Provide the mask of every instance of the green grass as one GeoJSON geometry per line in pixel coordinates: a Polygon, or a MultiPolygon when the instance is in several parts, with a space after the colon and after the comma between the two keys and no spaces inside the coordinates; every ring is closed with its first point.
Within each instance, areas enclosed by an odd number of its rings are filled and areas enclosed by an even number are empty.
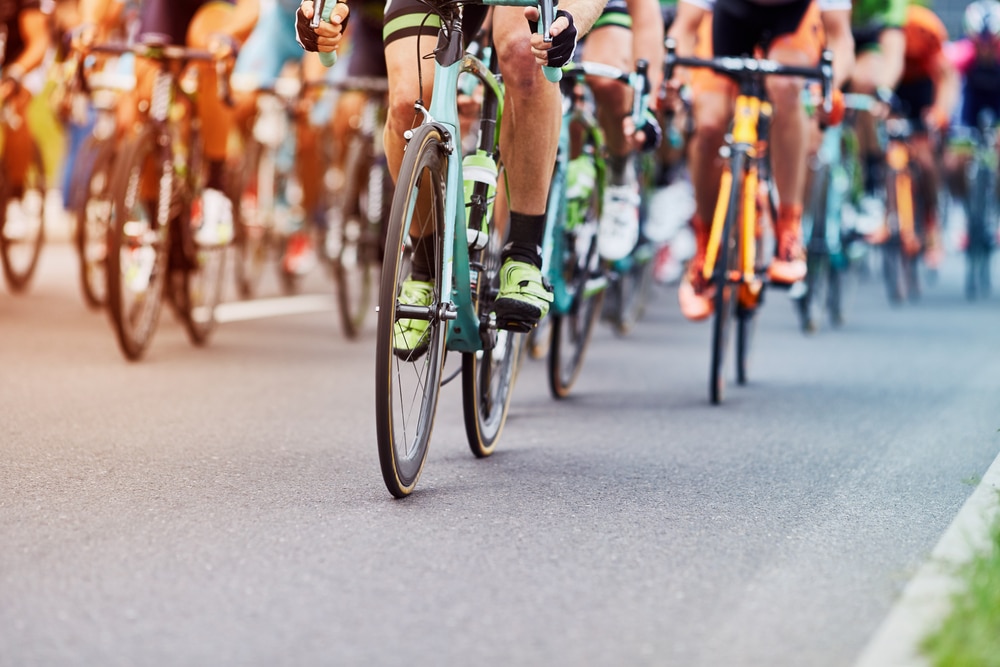
{"type": "Polygon", "coordinates": [[[1000,667],[1000,515],[990,527],[988,546],[969,562],[959,568],[957,574],[962,584],[960,590],[951,598],[952,609],[939,628],[922,642],[921,649],[935,667],[1000,667]]]}

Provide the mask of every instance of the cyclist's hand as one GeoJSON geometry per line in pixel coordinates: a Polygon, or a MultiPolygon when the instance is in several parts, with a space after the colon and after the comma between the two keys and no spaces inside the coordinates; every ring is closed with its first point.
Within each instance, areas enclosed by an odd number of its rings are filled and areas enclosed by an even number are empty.
{"type": "Polygon", "coordinates": [[[662,130],[657,118],[651,110],[647,110],[643,116],[640,124],[637,128],[630,114],[623,119],[623,130],[627,142],[633,151],[649,152],[656,149],[662,141],[662,130]]]}
{"type": "Polygon", "coordinates": [[[839,89],[834,89],[831,95],[831,108],[828,113],[822,104],[818,107],[817,117],[822,128],[832,127],[840,124],[843,120],[846,110],[845,100],[843,94],[839,89]]]}
{"type": "Polygon", "coordinates": [[[304,0],[296,13],[296,38],[302,48],[307,51],[329,53],[337,50],[347,26],[349,15],[348,4],[338,1],[331,14],[329,22],[323,20],[318,27],[313,29],[310,24],[314,14],[314,3],[310,0],[304,0]]]}
{"type": "Polygon", "coordinates": [[[572,60],[576,46],[578,34],[571,14],[563,10],[558,10],[550,31],[552,42],[545,42],[542,35],[538,34],[538,27],[539,11],[537,7],[526,7],[524,13],[532,32],[531,39],[531,52],[539,65],[559,68],[564,66],[572,60]]]}
{"type": "Polygon", "coordinates": [[[665,79],[657,92],[657,109],[665,113],[679,113],[683,108],[683,100],[681,94],[681,90],[684,84],[683,80],[676,76],[668,80],[665,79]]]}
{"type": "Polygon", "coordinates": [[[937,132],[943,132],[948,128],[950,121],[949,114],[937,106],[932,106],[925,111],[924,120],[927,127],[937,132]]]}
{"type": "Polygon", "coordinates": [[[209,35],[207,43],[207,49],[216,60],[223,60],[235,56],[238,50],[238,44],[232,36],[224,33],[213,33],[209,35]]]}
{"type": "Polygon", "coordinates": [[[71,31],[70,36],[70,45],[73,50],[80,52],[88,51],[96,41],[98,32],[97,27],[91,23],[83,23],[71,31]]]}

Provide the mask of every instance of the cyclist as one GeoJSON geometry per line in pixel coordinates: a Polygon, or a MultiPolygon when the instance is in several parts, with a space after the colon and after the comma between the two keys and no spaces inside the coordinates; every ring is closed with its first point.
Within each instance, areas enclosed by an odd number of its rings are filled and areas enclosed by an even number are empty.
{"type": "MultiPolygon", "coordinates": [[[[852,9],[852,31],[855,41],[856,64],[851,74],[850,88],[852,92],[887,97],[887,93],[896,87],[903,72],[906,43],[903,27],[906,21],[908,0],[855,0],[852,9]]],[[[855,130],[857,134],[863,170],[863,192],[860,204],[860,212],[868,230],[879,227],[884,223],[885,207],[878,188],[884,181],[884,157],[877,134],[875,117],[869,112],[861,112],[855,118],[855,130]]]]}
{"type": "MultiPolygon", "coordinates": [[[[307,82],[322,80],[332,75],[322,65],[315,54],[304,54],[296,42],[295,17],[300,0],[277,0],[263,8],[260,19],[240,50],[233,72],[234,83],[239,82],[244,92],[272,88],[288,63],[300,63],[303,80],[307,82]]],[[[295,161],[298,181],[302,189],[302,206],[295,209],[286,229],[278,230],[289,233],[282,262],[284,272],[296,275],[306,274],[315,263],[315,255],[308,224],[323,224],[323,214],[319,206],[320,195],[321,163],[315,121],[325,122],[326,118],[317,119],[303,109],[296,114],[295,131],[295,161]]],[[[237,103],[237,123],[245,137],[253,132],[254,111],[257,99],[257,94],[242,94],[237,103]]]]}
{"type": "MultiPolygon", "coordinates": [[[[233,55],[255,26],[259,12],[258,0],[236,0],[229,2],[214,0],[147,0],[141,5],[138,38],[210,50],[219,60],[233,55]]],[[[199,64],[197,107],[201,123],[208,177],[202,199],[204,223],[196,233],[196,241],[206,245],[230,243],[234,234],[232,202],[225,193],[225,168],[229,131],[232,125],[232,114],[218,95],[215,68],[199,64]]],[[[84,48],[94,41],[94,27],[113,11],[112,0],[81,0],[81,17],[84,23],[79,40],[84,48]]],[[[136,65],[136,94],[139,99],[149,100],[154,70],[150,63],[139,61],[136,65]]],[[[120,106],[122,127],[132,127],[139,106],[137,98],[120,106]]],[[[156,184],[144,184],[150,189],[156,184]]]]}
{"type": "MultiPolygon", "coordinates": [[[[509,240],[503,251],[499,295],[495,305],[498,327],[521,331],[532,328],[548,311],[553,296],[542,280],[540,248],[543,236],[549,184],[560,134],[561,98],[558,87],[546,80],[537,65],[564,66],[573,56],[578,36],[586,33],[598,18],[604,6],[603,0],[567,0],[560,8],[550,31],[553,41],[545,43],[528,22],[538,20],[538,8],[495,7],[493,14],[493,41],[507,88],[503,123],[504,162],[510,194],[509,240]]],[[[389,111],[385,133],[385,146],[391,172],[397,176],[405,147],[403,132],[415,124],[414,101],[430,99],[434,61],[415,56],[433,51],[440,21],[418,0],[390,0],[386,7],[383,34],[389,82],[389,111]]],[[[432,237],[418,235],[419,230],[410,229],[413,252],[411,276],[403,284],[400,299],[407,304],[431,305],[433,297],[432,284],[434,251],[432,237]]],[[[307,47],[328,51],[337,48],[332,41],[336,27],[324,22],[314,31],[307,24],[314,11],[311,0],[303,1],[297,25],[301,42],[307,47]]],[[[400,321],[393,345],[410,359],[426,346],[427,321],[419,320],[400,321]]],[[[465,36],[473,36],[484,15],[484,7],[471,4],[464,9],[465,36]]]]}
{"type": "Polygon", "coordinates": [[[8,205],[5,234],[12,235],[18,222],[23,220],[20,210],[20,200],[33,149],[33,142],[25,115],[33,94],[25,85],[25,77],[42,63],[50,44],[50,35],[46,17],[41,8],[39,0],[15,0],[0,4],[0,18],[6,38],[4,46],[0,46],[0,106],[11,114],[4,124],[3,168],[11,195],[8,205]]]}
{"type": "MultiPolygon", "coordinates": [[[[908,142],[910,155],[920,168],[921,182],[915,184],[922,194],[925,245],[926,249],[925,260],[933,268],[940,262],[941,250],[938,230],[937,211],[938,174],[934,148],[929,131],[938,135],[946,129],[951,114],[957,103],[959,92],[959,78],[956,70],[944,53],[944,45],[947,41],[947,32],[942,22],[931,10],[919,5],[910,5],[907,10],[904,28],[905,38],[905,67],[895,92],[901,109],[911,124],[913,134],[908,142]]],[[[914,254],[920,250],[920,240],[914,236],[900,239],[908,253],[914,254]]],[[[884,228],[878,236],[884,238],[888,230],[884,228]]]]}
{"type": "MultiPolygon", "coordinates": [[[[603,131],[607,150],[608,179],[598,237],[598,250],[603,258],[614,261],[628,256],[639,241],[639,207],[640,199],[638,175],[630,157],[637,149],[650,150],[658,144],[660,127],[651,113],[641,128],[632,128],[630,114],[632,101],[625,84],[598,76],[588,77],[587,83],[594,96],[598,121],[603,131]]],[[[663,24],[661,11],[657,0],[610,0],[581,45],[584,60],[609,65],[624,71],[631,70],[640,58],[649,62],[649,83],[652,90],[658,90],[662,79],[663,43],[663,24]]]]}
{"type": "MultiPolygon", "coordinates": [[[[853,41],[849,26],[850,2],[846,0],[823,0],[819,3],[799,0],[777,4],[760,4],[751,0],[681,0],[670,34],[676,37],[678,56],[703,55],[707,45],[705,24],[711,12],[711,49],[715,56],[739,56],[751,54],[760,43],[767,57],[787,65],[812,65],[819,61],[823,37],[834,55],[834,87],[839,87],[850,73],[854,58],[853,41]]],[[[775,224],[776,252],[768,271],[772,282],[788,284],[804,279],[806,268],[801,236],[801,221],[806,160],[808,123],[801,100],[803,82],[786,76],[767,79],[767,94],[774,108],[770,139],[772,154],[784,157],[772,163],[775,183],[781,203],[775,224]]],[[[732,111],[735,88],[727,79],[698,73],[693,76],[703,79],[694,95],[695,134],[691,142],[690,165],[697,210],[691,222],[697,247],[678,292],[682,313],[691,320],[706,319],[712,312],[711,294],[702,272],[708,237],[708,221],[712,220],[723,166],[718,154],[732,111]]]]}
{"type": "MultiPolygon", "coordinates": [[[[995,0],[977,0],[968,5],[964,13],[963,24],[966,37],[949,45],[948,56],[962,78],[959,110],[956,116],[956,124],[964,128],[978,127],[980,116],[983,112],[991,112],[994,119],[1000,119],[1000,3],[995,0]]],[[[949,150],[945,157],[946,169],[951,176],[948,181],[956,182],[958,194],[965,195],[968,191],[965,174],[971,155],[967,150],[949,150]]]]}

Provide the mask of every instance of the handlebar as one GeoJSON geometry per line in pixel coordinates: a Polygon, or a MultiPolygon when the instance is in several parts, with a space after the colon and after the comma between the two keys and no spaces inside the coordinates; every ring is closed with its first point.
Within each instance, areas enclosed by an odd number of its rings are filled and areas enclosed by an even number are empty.
{"type": "Polygon", "coordinates": [[[747,57],[724,56],[707,59],[676,56],[676,41],[671,38],[665,41],[666,53],[664,66],[665,78],[669,80],[672,76],[674,68],[678,66],[710,69],[718,73],[740,81],[757,77],[776,76],[794,76],[819,81],[822,87],[823,105],[824,111],[829,112],[832,108],[833,53],[829,50],[824,50],[819,65],[810,67],[785,65],[772,60],[747,57]]]}
{"type": "Polygon", "coordinates": [[[193,62],[215,63],[219,96],[227,106],[233,106],[230,83],[227,69],[231,58],[220,59],[207,50],[195,49],[151,39],[130,45],[111,43],[92,45],[86,50],[90,53],[100,53],[112,55],[120,55],[131,53],[138,57],[161,61],[172,61],[187,64],[193,62]]]}

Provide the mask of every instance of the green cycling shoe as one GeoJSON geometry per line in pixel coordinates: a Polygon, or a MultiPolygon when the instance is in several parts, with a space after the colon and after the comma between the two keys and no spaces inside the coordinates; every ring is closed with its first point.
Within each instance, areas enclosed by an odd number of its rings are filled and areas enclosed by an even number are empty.
{"type": "Polygon", "coordinates": [[[529,263],[509,259],[504,262],[500,272],[500,290],[493,306],[498,328],[518,332],[528,332],[538,324],[539,320],[546,315],[553,300],[552,290],[545,283],[540,269],[529,263]]]}
{"type": "MultiPolygon", "coordinates": [[[[395,324],[393,334],[393,351],[396,357],[404,361],[411,362],[420,358],[427,350],[429,342],[429,321],[418,319],[399,319],[395,324]]],[[[400,304],[423,306],[431,306],[434,302],[434,283],[407,278],[403,283],[398,300],[400,304]]]]}

